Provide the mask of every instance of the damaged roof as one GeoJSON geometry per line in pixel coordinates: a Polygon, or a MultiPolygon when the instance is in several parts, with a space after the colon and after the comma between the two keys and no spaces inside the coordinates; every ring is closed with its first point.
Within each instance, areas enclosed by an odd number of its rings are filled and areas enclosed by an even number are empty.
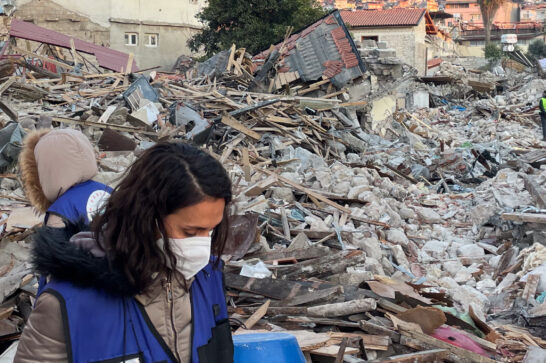
{"type": "Polygon", "coordinates": [[[396,8],[398,9],[376,10],[366,10],[346,11],[342,11],[341,14],[343,21],[351,27],[386,27],[391,26],[395,27],[402,26],[415,26],[419,24],[427,9],[418,9],[396,8]]]}
{"type": "MultiPolygon", "coordinates": [[[[91,43],[56,32],[19,19],[13,18],[11,22],[10,35],[12,37],[29,40],[51,45],[62,47],[62,48],[71,49],[71,39],[74,39],[74,46],[77,51],[96,56],[98,64],[102,67],[113,71],[120,72],[127,67],[129,54],[91,43]]],[[[132,71],[138,70],[135,62],[133,59],[132,71]]]]}
{"type": "MultiPolygon", "coordinates": [[[[328,15],[293,35],[286,40],[280,58],[281,66],[277,69],[278,73],[298,72],[299,76],[303,81],[310,82],[329,78],[336,87],[341,88],[350,81],[361,76],[366,69],[354,42],[349,33],[339,12],[336,10],[328,15]]],[[[253,60],[266,60],[270,53],[270,49],[255,56],[253,60]]],[[[281,50],[283,42],[275,45],[275,49],[281,50]]]]}

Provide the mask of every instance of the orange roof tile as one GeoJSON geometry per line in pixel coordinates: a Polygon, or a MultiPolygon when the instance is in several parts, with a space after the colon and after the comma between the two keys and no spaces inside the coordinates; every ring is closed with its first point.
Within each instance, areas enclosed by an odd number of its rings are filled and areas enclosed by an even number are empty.
{"type": "Polygon", "coordinates": [[[368,10],[346,11],[341,11],[341,15],[345,23],[353,27],[404,26],[414,26],[418,24],[425,13],[425,9],[417,9],[395,8],[397,9],[379,10],[368,10]]]}

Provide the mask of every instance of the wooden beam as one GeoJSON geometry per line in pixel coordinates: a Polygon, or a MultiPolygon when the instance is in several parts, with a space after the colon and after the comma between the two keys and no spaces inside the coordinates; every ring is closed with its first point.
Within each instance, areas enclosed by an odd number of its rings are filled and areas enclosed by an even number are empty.
{"type": "Polygon", "coordinates": [[[300,305],[307,304],[323,299],[327,298],[332,295],[339,294],[343,293],[343,289],[341,286],[337,286],[331,288],[315,291],[286,300],[280,302],[279,305],[291,307],[300,305]]]}
{"type": "Polygon", "coordinates": [[[486,363],[493,363],[496,361],[489,358],[465,349],[455,346],[423,333],[415,330],[406,330],[405,327],[399,326],[399,330],[402,335],[415,339],[427,345],[440,349],[446,350],[453,356],[458,358],[457,361],[467,362],[486,363]]]}
{"type": "Polygon", "coordinates": [[[0,86],[0,95],[1,95],[16,81],[16,77],[14,75],[7,80],[0,86]]]}
{"type": "Polygon", "coordinates": [[[359,322],[359,327],[364,331],[370,334],[380,335],[387,336],[395,342],[400,342],[400,334],[397,332],[382,326],[368,322],[368,321],[363,320],[359,322]]]}
{"type": "Polygon", "coordinates": [[[537,204],[538,208],[545,209],[546,207],[546,192],[535,180],[535,179],[528,175],[523,175],[524,183],[527,190],[531,195],[537,204]]]}
{"type": "Polygon", "coordinates": [[[130,53],[128,57],[127,66],[126,64],[124,75],[124,85],[127,86],[130,84],[128,75],[131,73],[133,64],[134,54],[132,53],[130,53]]]}
{"type": "Polygon", "coordinates": [[[525,223],[531,223],[546,224],[546,214],[521,213],[503,213],[501,216],[502,219],[516,222],[525,223]]]}
{"type": "Polygon", "coordinates": [[[226,114],[221,118],[221,122],[226,125],[236,130],[241,132],[246,135],[256,140],[260,140],[261,139],[261,135],[254,131],[248,128],[231,116],[226,114]]]}
{"type": "MultiPolygon", "coordinates": [[[[269,306],[271,302],[272,301],[268,299],[264,304],[245,321],[244,325],[246,329],[252,329],[252,328],[262,317],[266,315],[269,306]]],[[[243,330],[242,326],[236,331],[239,332],[243,331],[243,330]]]]}
{"type": "Polygon", "coordinates": [[[55,65],[68,70],[73,71],[74,67],[58,61],[53,59],[48,58],[48,57],[36,54],[17,47],[12,47],[11,49],[17,53],[28,56],[40,59],[45,62],[48,62],[55,65]]]}
{"type": "Polygon", "coordinates": [[[385,359],[372,361],[372,362],[383,363],[418,363],[439,362],[444,361],[448,355],[448,351],[444,349],[436,349],[434,350],[429,350],[420,352],[398,355],[389,357],[385,359]]]}

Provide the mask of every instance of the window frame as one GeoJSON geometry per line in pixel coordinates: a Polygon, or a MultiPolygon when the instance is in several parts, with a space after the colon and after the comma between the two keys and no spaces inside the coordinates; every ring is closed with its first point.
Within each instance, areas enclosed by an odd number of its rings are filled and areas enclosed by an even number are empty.
{"type": "Polygon", "coordinates": [[[138,46],[139,38],[139,34],[136,32],[125,32],[124,37],[125,46],[129,46],[133,47],[134,46],[138,46]],[[127,40],[132,40],[133,38],[134,37],[135,42],[133,43],[127,40]]]}
{"type": "Polygon", "coordinates": [[[153,48],[157,48],[159,45],[159,34],[157,33],[145,33],[144,36],[144,46],[146,47],[153,48]],[[155,44],[151,44],[150,39],[151,41],[152,37],[155,37],[155,44]]]}

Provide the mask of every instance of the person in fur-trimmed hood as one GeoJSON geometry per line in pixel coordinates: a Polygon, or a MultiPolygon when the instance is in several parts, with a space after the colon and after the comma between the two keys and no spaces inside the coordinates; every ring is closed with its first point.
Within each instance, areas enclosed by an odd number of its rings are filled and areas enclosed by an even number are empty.
{"type": "Polygon", "coordinates": [[[19,157],[19,166],[25,192],[33,207],[45,214],[44,225],[56,227],[62,227],[69,223],[75,224],[81,222],[88,224],[101,207],[105,203],[111,192],[111,188],[103,184],[92,180],[98,170],[94,150],[90,142],[81,132],[70,129],[42,130],[32,131],[23,141],[23,149],[19,157]]]}

